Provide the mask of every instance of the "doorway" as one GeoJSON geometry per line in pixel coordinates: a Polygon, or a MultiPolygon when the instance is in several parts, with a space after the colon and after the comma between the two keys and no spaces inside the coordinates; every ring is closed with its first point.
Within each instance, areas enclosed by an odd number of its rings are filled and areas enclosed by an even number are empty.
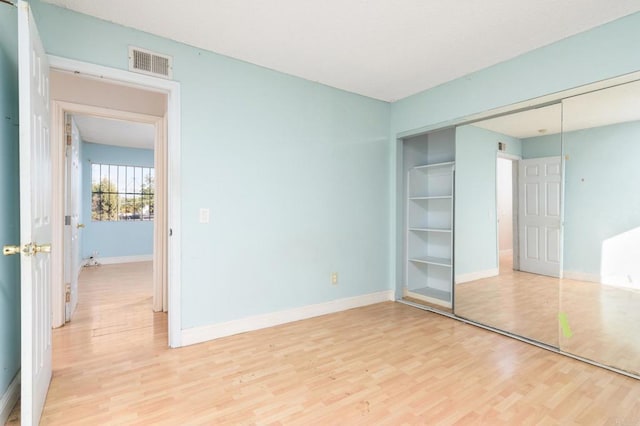
{"type": "MultiPolygon", "coordinates": [[[[64,239],[65,287],[65,322],[71,321],[78,301],[78,280],[81,271],[107,264],[139,263],[145,262],[151,265],[163,248],[154,246],[154,224],[156,217],[162,220],[166,215],[162,204],[156,206],[156,169],[154,147],[158,144],[154,125],[134,121],[109,119],[89,114],[65,113],[66,146],[65,151],[66,175],[64,239]]],[[[166,293],[160,290],[153,310],[157,312],[166,311],[166,293]]],[[[143,280],[154,285],[153,274],[154,269],[162,271],[162,264],[155,267],[148,266],[149,276],[143,280]]],[[[164,288],[161,275],[157,275],[155,285],[164,288]]],[[[149,285],[149,300],[154,293],[149,285]]]]}
{"type": "MultiPolygon", "coordinates": [[[[67,248],[63,242],[65,257],[54,259],[54,264],[60,262],[65,265],[64,289],[54,284],[53,295],[54,326],[64,324],[60,310],[64,303],[64,321],[69,321],[77,300],[77,284],[78,264],[98,264],[102,255],[103,262],[112,263],[146,260],[153,260],[153,311],[166,311],[167,303],[166,266],[166,242],[166,207],[165,202],[166,186],[164,165],[156,159],[163,158],[162,151],[164,144],[164,119],[160,117],[134,113],[124,111],[54,100],[53,133],[65,142],[58,152],[60,169],[68,171],[71,164],[80,162],[82,170],[82,184],[68,183],[64,186],[82,188],[82,194],[58,192],[64,217],[63,229],[54,228],[65,235],[61,239],[72,246],[67,248]],[[153,197],[153,220],[140,225],[150,232],[149,236],[137,235],[148,241],[153,256],[125,256],[132,246],[141,244],[118,245],[130,235],[142,234],[135,229],[133,219],[141,219],[143,210],[139,204],[145,204],[148,212],[150,198],[141,194],[148,188],[141,188],[146,177],[148,185],[152,175],[155,189],[153,197]],[[85,233],[92,233],[92,245],[84,248],[81,254],[83,260],[68,257],[70,253],[77,253],[81,239],[72,235],[81,229],[85,233]],[[139,143],[143,139],[151,150],[124,152],[127,148],[112,143],[131,144],[134,139],[139,143]],[[85,130],[93,133],[93,143],[78,141],[80,133],[73,117],[81,121],[85,130]],[[74,148],[74,143],[92,150],[90,158],[74,159],[67,156],[78,152],[78,148],[74,148]],[[66,210],[73,205],[73,194],[84,200],[80,212],[66,210]],[[98,186],[98,191],[94,193],[91,182],[95,179],[102,180],[109,188],[98,186]],[[132,156],[143,162],[137,168],[126,158],[132,156]],[[140,188],[133,187],[137,173],[140,188]],[[122,197],[118,193],[118,183],[122,186],[122,197]],[[93,196],[99,197],[94,206],[93,196]],[[80,216],[85,223],[77,222],[80,216]],[[138,133],[136,139],[130,136],[138,133]]],[[[56,85],[53,77],[52,92],[56,85]]]]}
{"type": "MultiPolygon", "coordinates": [[[[64,154],[66,142],[64,114],[88,115],[105,119],[132,121],[152,126],[155,133],[154,162],[157,168],[153,240],[154,288],[153,293],[154,311],[168,311],[169,347],[181,347],[179,289],[179,258],[173,244],[179,243],[176,239],[169,239],[170,232],[176,233],[179,223],[178,179],[179,169],[179,84],[174,82],[61,58],[50,57],[53,72],[67,79],[76,79],[72,89],[63,96],[57,96],[52,92],[52,144],[55,193],[62,194],[64,189],[64,154]],[[116,92],[120,93],[135,91],[162,97],[160,108],[145,114],[138,112],[146,96],[113,96],[116,92]],[[101,100],[93,97],[86,86],[91,84],[106,87],[106,97],[101,100]],[[173,197],[169,196],[171,184],[173,197]]],[[[60,250],[53,262],[52,274],[54,278],[52,291],[54,324],[61,327],[65,320],[66,288],[63,278],[64,260],[60,250]]],[[[64,233],[64,197],[54,197],[54,233],[53,240],[63,247],[64,233]]],[[[52,80],[52,90],[56,87],[52,80]]]]}
{"type": "Polygon", "coordinates": [[[498,272],[503,273],[512,270],[517,270],[519,262],[518,205],[518,157],[499,152],[497,156],[496,165],[496,190],[497,248],[498,272]]]}

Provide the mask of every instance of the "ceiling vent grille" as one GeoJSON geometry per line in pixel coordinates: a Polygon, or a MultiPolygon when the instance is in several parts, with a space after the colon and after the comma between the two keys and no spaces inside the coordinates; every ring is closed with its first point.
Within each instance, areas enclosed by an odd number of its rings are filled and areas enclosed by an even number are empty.
{"type": "Polygon", "coordinates": [[[129,46],[129,70],[135,72],[171,79],[172,77],[172,57],[170,56],[161,54],[137,47],[129,46]]]}

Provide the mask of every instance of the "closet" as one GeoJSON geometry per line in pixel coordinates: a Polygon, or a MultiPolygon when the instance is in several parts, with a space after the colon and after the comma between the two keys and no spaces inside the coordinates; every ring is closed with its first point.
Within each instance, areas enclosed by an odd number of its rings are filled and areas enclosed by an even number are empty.
{"type": "Polygon", "coordinates": [[[403,139],[404,213],[404,277],[403,298],[451,310],[453,302],[453,293],[454,189],[455,161],[455,129],[452,128],[403,139]]]}

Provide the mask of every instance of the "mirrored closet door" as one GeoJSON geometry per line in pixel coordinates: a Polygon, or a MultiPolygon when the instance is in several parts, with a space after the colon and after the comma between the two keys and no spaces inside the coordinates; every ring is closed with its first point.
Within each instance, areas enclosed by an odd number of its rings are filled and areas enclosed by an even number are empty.
{"type": "Polygon", "coordinates": [[[560,350],[636,374],[640,374],[640,82],[633,82],[563,100],[563,141],[565,168],[564,250],[563,275],[560,298],[560,350]]]}
{"type": "Polygon", "coordinates": [[[562,190],[561,156],[562,104],[551,105],[519,112],[458,127],[456,131],[455,280],[455,315],[558,348],[558,311],[561,264],[561,204],[562,190]]]}

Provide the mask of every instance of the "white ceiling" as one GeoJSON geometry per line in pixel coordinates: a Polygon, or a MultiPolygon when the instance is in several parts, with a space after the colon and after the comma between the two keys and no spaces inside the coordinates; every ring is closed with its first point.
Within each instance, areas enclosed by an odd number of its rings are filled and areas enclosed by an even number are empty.
{"type": "Polygon", "coordinates": [[[381,100],[393,101],[435,86],[640,10],[640,0],[387,0],[278,0],[266,1],[244,0],[135,0],[43,0],[50,3],[269,68],[381,100]]]}
{"type": "Polygon", "coordinates": [[[640,81],[634,82],[589,93],[564,100],[562,105],[557,104],[541,108],[524,111],[475,123],[472,125],[522,139],[532,137],[591,128],[620,123],[640,120],[640,81]]]}
{"type": "Polygon", "coordinates": [[[83,141],[102,144],[147,149],[154,149],[155,130],[153,125],[82,115],[75,115],[73,116],[83,141]]]}

